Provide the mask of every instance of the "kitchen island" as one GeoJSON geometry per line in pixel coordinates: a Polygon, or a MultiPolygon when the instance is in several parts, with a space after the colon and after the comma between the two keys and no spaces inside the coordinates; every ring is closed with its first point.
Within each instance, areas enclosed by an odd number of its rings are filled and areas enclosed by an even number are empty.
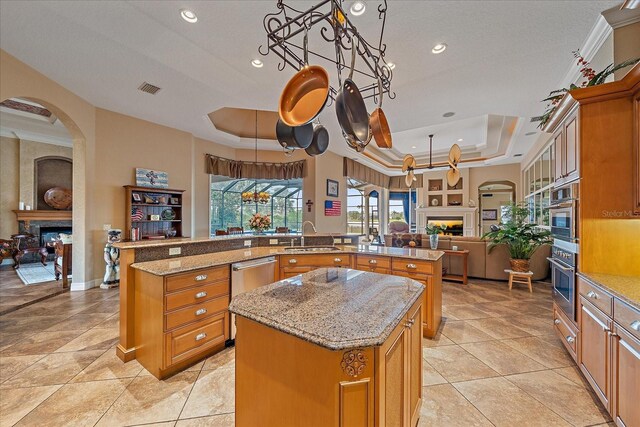
{"type": "Polygon", "coordinates": [[[359,271],[346,268],[321,268],[233,297],[229,310],[236,315],[236,426],[363,426],[384,425],[413,426],[417,424],[421,402],[422,378],[422,319],[424,285],[409,278],[359,271]]]}

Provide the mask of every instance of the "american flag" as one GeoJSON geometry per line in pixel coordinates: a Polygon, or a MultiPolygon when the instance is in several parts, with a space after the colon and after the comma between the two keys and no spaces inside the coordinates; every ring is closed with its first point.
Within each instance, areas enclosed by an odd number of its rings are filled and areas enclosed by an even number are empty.
{"type": "Polygon", "coordinates": [[[134,221],[139,221],[143,219],[144,215],[144,214],[140,208],[132,208],[131,213],[131,220],[134,221]]]}
{"type": "Polygon", "coordinates": [[[341,203],[340,201],[336,201],[326,200],[325,203],[325,216],[340,216],[341,214],[341,203]]]}

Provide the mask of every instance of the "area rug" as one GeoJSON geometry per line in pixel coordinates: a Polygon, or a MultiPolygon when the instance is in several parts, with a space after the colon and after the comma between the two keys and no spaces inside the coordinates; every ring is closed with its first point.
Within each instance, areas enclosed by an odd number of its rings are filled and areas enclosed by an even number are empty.
{"type": "Polygon", "coordinates": [[[35,263],[29,263],[21,264],[19,268],[16,271],[21,280],[25,285],[29,285],[56,280],[55,279],[54,268],[54,263],[49,261],[45,267],[41,263],[37,262],[35,263]]]}

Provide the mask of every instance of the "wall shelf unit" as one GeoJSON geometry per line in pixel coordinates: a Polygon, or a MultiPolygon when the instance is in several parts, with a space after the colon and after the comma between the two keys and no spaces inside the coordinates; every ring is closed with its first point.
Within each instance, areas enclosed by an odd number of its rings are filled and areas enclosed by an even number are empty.
{"type": "Polygon", "coordinates": [[[126,208],[125,215],[126,231],[125,238],[130,238],[132,227],[139,227],[142,239],[157,238],[166,234],[168,230],[175,229],[176,233],[175,237],[183,237],[182,227],[183,213],[182,207],[184,190],[132,186],[128,184],[125,188],[125,200],[126,208]],[[160,219],[151,219],[151,215],[157,215],[160,219]],[[149,200],[157,201],[157,203],[149,202],[149,200]]]}

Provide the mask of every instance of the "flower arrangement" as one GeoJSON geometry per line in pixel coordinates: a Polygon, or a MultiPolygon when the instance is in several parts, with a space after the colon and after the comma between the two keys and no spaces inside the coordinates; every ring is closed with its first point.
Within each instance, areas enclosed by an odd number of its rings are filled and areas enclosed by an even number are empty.
{"type": "Polygon", "coordinates": [[[603,70],[597,73],[594,69],[589,66],[589,62],[580,54],[579,49],[572,52],[577,61],[577,66],[581,66],[580,73],[584,79],[579,86],[572,83],[569,88],[563,88],[550,92],[548,97],[540,102],[548,102],[545,112],[541,116],[533,117],[531,122],[540,121],[539,128],[543,128],[555,111],[558,105],[567,92],[575,89],[599,85],[604,83],[608,76],[620,69],[640,62],[640,58],[631,59],[614,66],[613,62],[603,70]]]}
{"type": "Polygon", "coordinates": [[[269,215],[264,215],[257,213],[250,218],[248,223],[249,227],[256,232],[260,233],[267,229],[271,228],[271,219],[269,215]]]}

